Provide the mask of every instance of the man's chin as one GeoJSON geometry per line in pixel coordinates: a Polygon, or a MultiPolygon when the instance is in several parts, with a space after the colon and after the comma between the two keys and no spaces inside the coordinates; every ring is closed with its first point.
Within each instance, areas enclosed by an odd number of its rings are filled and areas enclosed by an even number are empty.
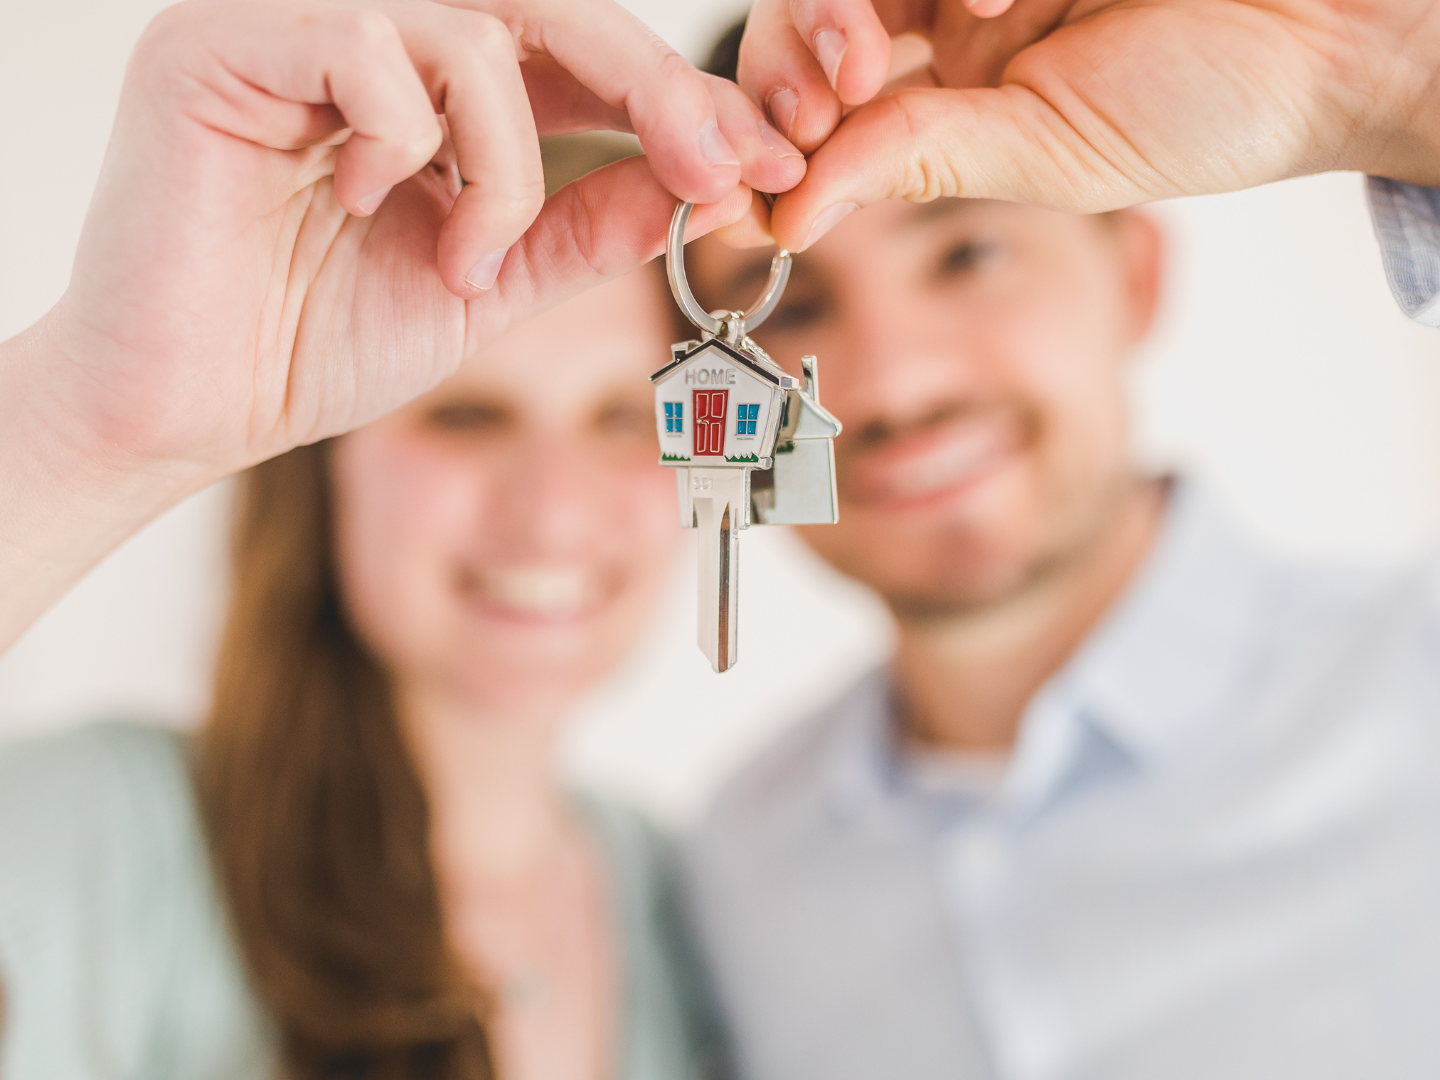
{"type": "Polygon", "coordinates": [[[1013,594],[1013,590],[999,587],[990,588],[978,587],[960,587],[933,589],[926,591],[911,589],[894,589],[882,593],[882,598],[895,618],[902,623],[940,622],[973,616],[995,607],[1013,594]]]}
{"type": "Polygon", "coordinates": [[[1028,545],[1005,545],[997,541],[982,542],[973,535],[917,547],[914,536],[896,535],[844,550],[819,542],[812,532],[810,538],[818,554],[847,577],[854,578],[878,593],[899,617],[927,618],[969,613],[1001,601],[1024,587],[1034,571],[1028,545]]]}
{"type": "Polygon", "coordinates": [[[898,619],[924,621],[972,615],[1001,604],[1023,591],[1036,575],[1031,567],[1007,560],[1002,564],[973,565],[957,568],[953,565],[930,576],[907,575],[907,579],[875,583],[875,587],[898,619]]]}

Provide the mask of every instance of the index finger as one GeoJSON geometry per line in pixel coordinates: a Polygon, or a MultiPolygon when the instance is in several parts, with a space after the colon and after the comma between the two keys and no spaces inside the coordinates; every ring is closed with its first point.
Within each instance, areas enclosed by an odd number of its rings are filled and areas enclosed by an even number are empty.
{"type": "Polygon", "coordinates": [[[992,18],[1005,12],[1014,0],[962,0],[940,0],[757,0],[748,20],[740,50],[738,82],[753,100],[763,103],[780,129],[807,153],[816,149],[839,123],[845,107],[869,102],[885,85],[890,72],[891,37],[909,33],[946,36],[945,21],[954,16],[992,18]]]}
{"type": "Polygon", "coordinates": [[[884,86],[890,64],[890,33],[908,29],[919,17],[908,9],[897,13],[889,28],[870,0],[758,0],[750,15],[740,49],[738,80],[751,99],[765,103],[778,127],[806,152],[816,149],[837,125],[845,107],[869,101],[884,86]]]}
{"type": "Polygon", "coordinates": [[[203,21],[194,19],[195,7],[179,5],[156,16],[137,48],[137,54],[160,54],[165,62],[150,65],[152,72],[181,73],[149,89],[170,94],[192,82],[215,91],[205,95],[188,95],[180,112],[209,127],[262,146],[288,150],[308,143],[329,130],[351,129],[333,164],[335,196],[350,214],[372,214],[389,188],[422,168],[441,144],[441,132],[425,88],[411,62],[397,27],[381,12],[325,3],[249,4],[231,2],[208,4],[203,21]]]}
{"type": "MultiPolygon", "coordinates": [[[[502,332],[518,312],[532,313],[631,270],[664,253],[675,198],[656,180],[645,157],[632,157],[597,170],[565,186],[549,198],[533,225],[511,250],[493,291],[467,303],[466,348],[476,349],[502,332]]],[[[692,238],[737,220],[748,211],[751,192],[737,185],[720,202],[696,206],[686,234],[692,238]]]]}
{"type": "Polygon", "coordinates": [[[446,115],[459,174],[467,184],[459,193],[440,232],[437,251],[438,267],[448,289],[463,298],[492,287],[507,249],[529,227],[544,202],[544,186],[537,133],[512,36],[503,22],[481,13],[444,5],[401,5],[395,16],[408,50],[437,108],[446,115]]]}
{"type": "MultiPolygon", "coordinates": [[[[606,105],[626,110],[630,127],[640,139],[657,179],[677,197],[697,203],[713,202],[727,195],[742,181],[774,181],[773,167],[765,177],[752,170],[750,152],[741,144],[760,140],[763,115],[751,102],[743,102],[744,121],[720,109],[704,77],[636,17],[610,0],[447,0],[489,10],[512,27],[524,51],[548,55],[606,105]]],[[[793,186],[803,172],[803,161],[788,168],[783,187],[793,186]]]]}

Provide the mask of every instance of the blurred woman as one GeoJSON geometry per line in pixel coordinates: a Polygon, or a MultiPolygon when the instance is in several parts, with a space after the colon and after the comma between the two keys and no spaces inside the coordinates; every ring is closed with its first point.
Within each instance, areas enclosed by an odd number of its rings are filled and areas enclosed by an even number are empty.
{"type": "Polygon", "coordinates": [[[669,1080],[715,1069],[716,1051],[674,917],[663,847],[638,817],[601,801],[572,795],[556,780],[552,752],[561,720],[629,651],[663,584],[678,538],[672,477],[657,467],[648,373],[664,361],[673,325],[661,275],[654,265],[587,293],[519,327],[436,389],[366,429],[261,464],[244,480],[237,523],[234,584],[209,720],[193,741],[152,727],[104,724],[0,752],[0,976],[7,994],[0,1071],[8,1080],[105,1077],[417,1077],[524,1080],[669,1080]]]}

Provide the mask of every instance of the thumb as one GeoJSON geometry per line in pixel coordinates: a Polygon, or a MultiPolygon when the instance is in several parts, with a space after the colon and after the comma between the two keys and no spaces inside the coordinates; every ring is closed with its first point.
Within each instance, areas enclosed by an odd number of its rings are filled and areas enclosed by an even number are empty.
{"type": "MultiPolygon", "coordinates": [[[[508,252],[492,292],[467,302],[467,351],[483,346],[513,324],[588,288],[632,270],[664,254],[676,198],[655,179],[646,157],[636,156],[596,170],[554,192],[524,236],[508,252]]],[[[717,202],[695,206],[686,231],[688,240],[734,223],[751,211],[751,189],[738,184],[717,202]]],[[[625,312],[616,312],[617,320],[631,317],[625,312]]]]}
{"type": "Polygon", "coordinates": [[[1089,112],[1079,127],[1033,90],[1013,83],[996,88],[900,90],[853,110],[824,144],[811,156],[805,178],[791,191],[778,196],[770,221],[775,241],[793,251],[804,250],[850,211],[881,200],[899,198],[921,203],[941,197],[985,198],[1028,203],[1067,212],[1099,212],[1146,201],[1169,193],[1163,179],[1108,125],[1089,112]]]}

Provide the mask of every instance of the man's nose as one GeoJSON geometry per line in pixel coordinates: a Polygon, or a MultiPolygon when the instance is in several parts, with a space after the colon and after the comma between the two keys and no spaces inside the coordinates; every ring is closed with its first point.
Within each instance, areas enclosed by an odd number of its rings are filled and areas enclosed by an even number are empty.
{"type": "Polygon", "coordinates": [[[821,357],[822,387],[826,402],[847,425],[861,426],[873,418],[903,419],[927,414],[938,400],[956,397],[974,382],[974,367],[964,336],[946,319],[928,311],[898,290],[871,289],[847,303],[842,333],[838,337],[838,353],[828,365],[821,357]]]}

